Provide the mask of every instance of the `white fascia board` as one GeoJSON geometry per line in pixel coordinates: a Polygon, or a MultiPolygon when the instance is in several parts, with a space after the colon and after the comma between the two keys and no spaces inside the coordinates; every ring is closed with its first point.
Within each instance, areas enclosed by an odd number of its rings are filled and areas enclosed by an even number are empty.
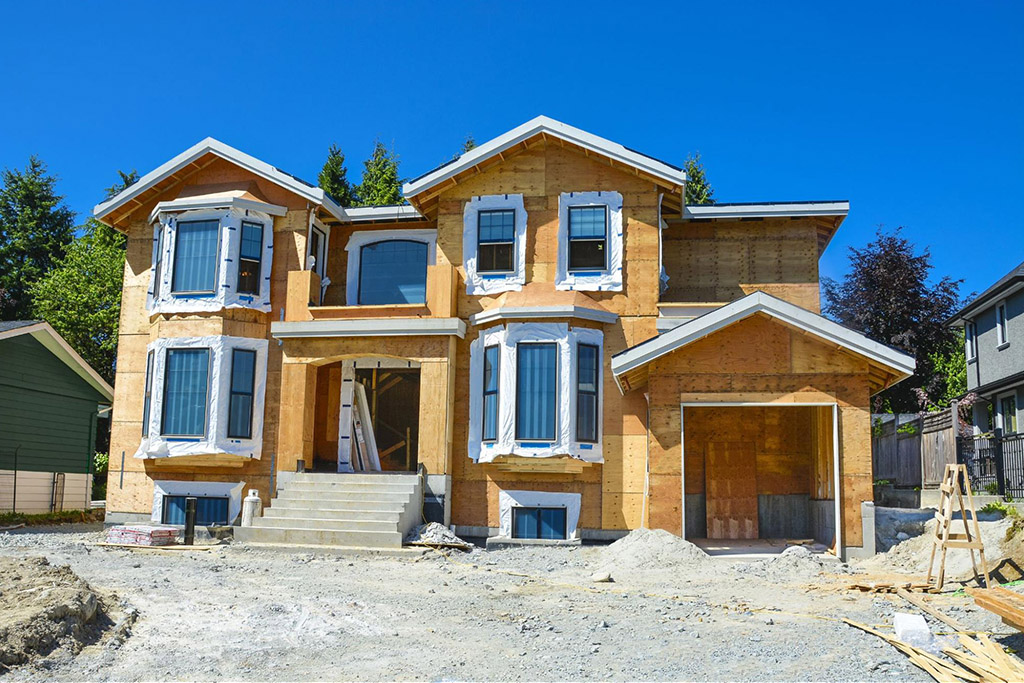
{"type": "Polygon", "coordinates": [[[479,325],[498,320],[568,318],[574,318],[594,321],[602,323],[613,323],[618,320],[618,315],[612,312],[605,311],[584,307],[566,305],[560,306],[501,307],[487,310],[470,316],[469,320],[472,325],[479,325]]]}
{"type": "Polygon", "coordinates": [[[348,221],[353,223],[383,221],[394,221],[412,219],[423,219],[422,214],[410,205],[394,206],[353,207],[345,210],[348,221]]]}
{"type": "Polygon", "coordinates": [[[530,121],[471,150],[454,161],[404,185],[403,194],[407,197],[414,196],[435,185],[446,180],[492,156],[507,150],[530,138],[542,133],[564,140],[644,171],[675,185],[684,185],[686,180],[685,171],[633,151],[622,145],[544,116],[538,116],[530,121]]]}
{"type": "Polygon", "coordinates": [[[287,207],[267,203],[259,201],[236,197],[203,197],[199,197],[178,199],[169,201],[159,202],[149,216],[149,222],[154,222],[160,212],[181,212],[191,210],[226,208],[236,208],[244,211],[249,210],[258,211],[276,216],[284,216],[287,212],[287,207]]]}
{"type": "Polygon", "coordinates": [[[846,216],[849,211],[849,201],[837,201],[835,202],[805,202],[753,204],[741,205],[686,205],[683,218],[695,219],[728,218],[781,217],[846,216]]]}
{"type": "Polygon", "coordinates": [[[0,340],[25,334],[29,334],[74,371],[85,381],[102,395],[109,402],[113,402],[113,388],[70,346],[47,322],[40,322],[35,324],[13,329],[0,333],[0,340]]]}
{"type": "Polygon", "coordinates": [[[616,377],[697,340],[705,337],[733,323],[757,313],[763,313],[856,353],[906,376],[913,374],[917,363],[913,357],[874,341],[859,333],[844,327],[819,315],[767,294],[759,291],[699,317],[613,356],[611,363],[612,371],[616,377]]]}
{"type": "Polygon", "coordinates": [[[359,319],[340,319],[291,322],[272,322],[271,333],[273,337],[278,339],[324,337],[408,336],[452,336],[465,337],[466,322],[458,318],[363,318],[359,319]]]}
{"type": "Polygon", "coordinates": [[[312,187],[281,171],[275,167],[213,138],[208,137],[140,178],[138,181],[114,197],[94,207],[93,214],[95,218],[101,219],[112,211],[138,196],[157,183],[192,163],[208,153],[212,153],[281,186],[310,201],[322,206],[340,220],[345,220],[345,212],[318,187],[312,187]]]}

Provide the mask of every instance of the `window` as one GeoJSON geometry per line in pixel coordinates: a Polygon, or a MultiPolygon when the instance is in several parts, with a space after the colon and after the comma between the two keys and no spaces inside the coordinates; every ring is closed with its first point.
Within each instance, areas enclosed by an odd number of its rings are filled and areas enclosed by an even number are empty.
{"type": "Polygon", "coordinates": [[[261,262],[263,246],[263,224],[243,222],[241,228],[241,240],[240,244],[237,292],[241,294],[247,294],[258,295],[260,291],[261,262]]]}
{"type": "Polygon", "coordinates": [[[976,328],[974,322],[967,322],[965,325],[965,334],[966,356],[967,360],[972,360],[976,358],[977,353],[976,332],[976,328]]]}
{"type": "Polygon", "coordinates": [[[569,222],[568,267],[569,271],[588,270],[605,270],[607,266],[606,258],[607,230],[607,206],[586,206],[584,207],[570,207],[568,211],[569,222]]]}
{"type": "Polygon", "coordinates": [[[478,212],[478,246],[477,273],[508,273],[515,272],[515,210],[489,210],[478,212]]]}
{"type": "Polygon", "coordinates": [[[522,343],[517,345],[517,363],[516,440],[551,441],[556,440],[557,391],[558,377],[557,356],[558,346],[554,343],[522,343]]]}
{"type": "Polygon", "coordinates": [[[1001,399],[1000,404],[1000,412],[1003,432],[1006,434],[1012,434],[1017,433],[1017,417],[1016,396],[1008,396],[1001,399]]]}
{"type": "Polygon", "coordinates": [[[252,350],[233,349],[232,357],[229,406],[228,429],[227,434],[228,438],[252,438],[252,421],[255,378],[256,352],[252,350]]]}
{"type": "Polygon", "coordinates": [[[489,346],[484,349],[483,411],[483,421],[482,440],[487,441],[495,441],[497,436],[498,401],[500,346],[489,346]]]}
{"type": "MultiPolygon", "coordinates": [[[[197,498],[195,525],[200,526],[224,526],[231,522],[228,518],[229,510],[229,501],[228,497],[188,496],[197,498]]],[[[163,500],[162,524],[185,525],[186,495],[164,495],[163,500]]]]}
{"type": "Polygon", "coordinates": [[[577,356],[577,401],[576,440],[582,442],[596,442],[598,433],[598,383],[600,356],[600,351],[597,346],[589,344],[579,344],[577,356]]]}
{"type": "Polygon", "coordinates": [[[512,508],[513,518],[513,538],[539,539],[567,539],[567,521],[566,508],[530,508],[517,506],[512,508]]]}
{"type": "Polygon", "coordinates": [[[166,436],[201,437],[205,435],[210,350],[206,348],[169,348],[166,352],[163,401],[162,434],[166,436]]]}
{"type": "Polygon", "coordinates": [[[321,231],[314,227],[311,231],[309,255],[312,259],[312,268],[309,268],[309,264],[307,261],[307,268],[312,270],[322,277],[325,271],[324,267],[325,256],[323,252],[324,246],[326,242],[326,237],[321,231]]]}
{"type": "Polygon", "coordinates": [[[164,227],[162,224],[158,224],[156,231],[156,241],[155,252],[153,258],[153,275],[152,294],[154,298],[159,298],[161,291],[161,284],[163,253],[164,227]]]}
{"type": "Polygon", "coordinates": [[[144,397],[142,432],[143,437],[149,436],[149,428],[152,390],[154,355],[154,351],[148,351],[147,356],[144,397]]]}
{"type": "Polygon", "coordinates": [[[219,234],[219,222],[215,220],[180,222],[177,225],[172,283],[172,292],[178,294],[184,293],[191,294],[214,293],[216,288],[218,238],[219,234]]]}
{"type": "Polygon", "coordinates": [[[358,288],[358,305],[423,303],[426,299],[426,279],[428,247],[426,243],[407,240],[388,240],[361,246],[358,288]]]}
{"type": "Polygon", "coordinates": [[[1006,307],[1005,303],[997,305],[996,312],[997,344],[1001,346],[1008,343],[1006,313],[1006,307]]]}

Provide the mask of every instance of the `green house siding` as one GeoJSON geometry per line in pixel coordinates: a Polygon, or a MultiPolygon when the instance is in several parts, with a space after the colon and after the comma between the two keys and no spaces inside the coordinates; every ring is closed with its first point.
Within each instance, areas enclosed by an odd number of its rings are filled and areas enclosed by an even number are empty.
{"type": "Polygon", "coordinates": [[[0,469],[13,469],[16,450],[18,470],[77,473],[89,473],[94,447],[98,404],[105,399],[68,366],[29,335],[0,340],[0,469]]]}

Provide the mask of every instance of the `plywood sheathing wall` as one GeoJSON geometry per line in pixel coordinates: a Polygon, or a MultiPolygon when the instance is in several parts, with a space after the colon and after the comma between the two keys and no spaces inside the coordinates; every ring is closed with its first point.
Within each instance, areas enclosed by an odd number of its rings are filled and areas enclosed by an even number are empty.
{"type": "MultiPolygon", "coordinates": [[[[470,461],[466,450],[469,413],[469,345],[478,333],[473,328],[457,343],[453,472],[453,524],[498,527],[498,492],[501,488],[582,493],[581,528],[626,529],[640,527],[643,502],[646,404],[640,392],[622,397],[613,381],[609,365],[611,355],[655,335],[658,293],[658,189],[651,182],[611,167],[606,163],[550,142],[539,144],[444,192],[438,200],[438,259],[454,264],[462,272],[463,205],[473,196],[521,192],[528,215],[526,281],[553,283],[557,258],[558,205],[560,192],[614,190],[623,194],[624,254],[624,292],[587,292],[588,296],[621,317],[617,323],[601,326],[581,321],[567,321],[574,325],[599,326],[604,332],[603,465],[588,465],[581,474],[544,474],[505,472],[492,465],[476,465],[470,461]]],[[[468,297],[461,288],[457,313],[463,319],[493,305],[495,297],[468,297]]]]}
{"type": "MultiPolygon", "coordinates": [[[[860,502],[872,500],[868,367],[864,361],[824,345],[764,316],[755,316],[736,323],[716,333],[653,362],[650,373],[651,425],[649,441],[651,474],[650,526],[680,533],[681,517],[681,440],[680,402],[728,401],[779,403],[810,402],[838,402],[840,418],[840,463],[844,545],[862,545],[860,502]]],[[[703,478],[691,476],[691,460],[687,459],[687,491],[701,491],[703,478]]],[[[795,485],[796,479],[780,475],[772,486],[795,485]]],[[[818,464],[806,476],[821,479],[827,469],[818,464]]],[[[831,493],[820,484],[814,494],[819,496],[831,493]]]]}
{"type": "Polygon", "coordinates": [[[157,337],[190,336],[217,334],[269,339],[269,323],[284,306],[288,270],[301,268],[299,255],[304,253],[309,216],[305,200],[225,161],[219,159],[202,170],[182,178],[183,182],[152,198],[137,208],[127,223],[118,226],[126,230],[127,239],[112,426],[107,501],[107,510],[116,513],[149,513],[152,507],[153,479],[194,481],[244,481],[247,488],[257,488],[268,503],[272,454],[277,450],[278,410],[281,381],[281,351],[275,342],[269,344],[264,426],[263,459],[258,461],[247,461],[240,467],[199,466],[177,459],[141,460],[133,457],[140,444],[144,394],[147,344],[157,337]],[[272,314],[245,310],[230,310],[209,314],[148,316],[145,306],[151,276],[152,230],[147,218],[157,202],[174,199],[185,186],[227,182],[255,182],[261,194],[274,204],[287,206],[288,214],[274,219],[274,259],[271,284],[272,314]]]}
{"type": "Polygon", "coordinates": [[[670,274],[669,286],[662,301],[691,302],[731,302],[755,291],[761,290],[814,312],[820,312],[818,260],[818,228],[813,218],[797,219],[782,218],[753,221],[717,220],[711,222],[675,221],[665,232],[663,250],[666,271],[670,274]]]}

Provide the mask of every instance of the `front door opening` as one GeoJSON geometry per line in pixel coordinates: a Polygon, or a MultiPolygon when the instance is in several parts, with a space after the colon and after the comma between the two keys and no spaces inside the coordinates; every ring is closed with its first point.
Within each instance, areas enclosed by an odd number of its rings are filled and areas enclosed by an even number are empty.
{"type": "Polygon", "coordinates": [[[355,368],[355,380],[363,385],[369,409],[381,470],[387,472],[416,472],[418,465],[418,444],[420,373],[418,368],[355,368]]]}

